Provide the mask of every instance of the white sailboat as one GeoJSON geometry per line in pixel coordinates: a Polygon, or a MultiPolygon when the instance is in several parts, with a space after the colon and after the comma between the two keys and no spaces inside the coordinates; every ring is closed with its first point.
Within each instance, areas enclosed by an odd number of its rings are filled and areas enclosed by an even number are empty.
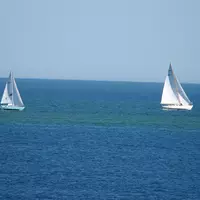
{"type": "Polygon", "coordinates": [[[5,110],[20,110],[20,111],[24,109],[25,107],[23,103],[22,99],[18,90],[16,82],[14,77],[13,76],[12,72],[10,72],[10,74],[5,86],[5,87],[1,101],[1,108],[5,110]]]}
{"type": "Polygon", "coordinates": [[[186,94],[183,89],[177,78],[174,73],[172,68],[171,64],[171,62],[168,70],[168,74],[166,77],[164,85],[163,90],[161,101],[161,104],[164,109],[185,110],[191,110],[193,106],[192,102],[191,102],[186,94]]]}

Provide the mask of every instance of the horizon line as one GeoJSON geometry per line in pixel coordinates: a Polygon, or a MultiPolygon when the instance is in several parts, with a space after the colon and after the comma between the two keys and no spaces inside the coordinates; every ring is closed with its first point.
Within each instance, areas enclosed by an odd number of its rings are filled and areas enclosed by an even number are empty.
{"type": "MultiPolygon", "coordinates": [[[[15,77],[15,79],[22,79],[27,80],[31,79],[36,80],[53,80],[57,81],[55,80],[66,81],[89,81],[104,82],[122,82],[137,83],[163,83],[164,85],[164,80],[163,82],[161,81],[139,81],[123,80],[107,80],[99,79],[101,80],[89,79],[73,79],[57,78],[39,78],[31,77],[33,78],[28,77],[30,78],[20,77],[15,77]]],[[[200,82],[183,82],[185,81],[181,82],[181,84],[200,84],[200,82]]],[[[0,79],[5,79],[8,77],[0,77],[0,79]]]]}

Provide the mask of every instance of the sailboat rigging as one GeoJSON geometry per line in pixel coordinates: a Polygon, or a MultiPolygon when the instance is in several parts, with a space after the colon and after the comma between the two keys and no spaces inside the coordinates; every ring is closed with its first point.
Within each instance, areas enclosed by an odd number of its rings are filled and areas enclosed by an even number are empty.
{"type": "Polygon", "coordinates": [[[17,86],[15,79],[13,76],[12,72],[10,72],[8,79],[6,83],[4,91],[2,96],[1,103],[1,108],[5,110],[20,110],[20,111],[24,109],[25,107],[21,97],[18,89],[17,86]]]}
{"type": "Polygon", "coordinates": [[[168,71],[168,75],[166,77],[163,89],[163,91],[161,100],[161,104],[164,109],[168,109],[183,110],[191,110],[193,106],[192,102],[189,99],[175,75],[174,71],[173,71],[171,63],[170,64],[168,71]]]}

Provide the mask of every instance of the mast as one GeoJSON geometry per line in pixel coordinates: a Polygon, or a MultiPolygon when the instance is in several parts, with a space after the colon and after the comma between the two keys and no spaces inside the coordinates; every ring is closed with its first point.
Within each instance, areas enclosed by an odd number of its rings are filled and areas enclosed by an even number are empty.
{"type": "Polygon", "coordinates": [[[10,72],[11,74],[11,85],[12,91],[11,89],[12,93],[12,104],[14,104],[13,95],[13,90],[14,92],[13,85],[13,76],[12,72],[10,72]]]}

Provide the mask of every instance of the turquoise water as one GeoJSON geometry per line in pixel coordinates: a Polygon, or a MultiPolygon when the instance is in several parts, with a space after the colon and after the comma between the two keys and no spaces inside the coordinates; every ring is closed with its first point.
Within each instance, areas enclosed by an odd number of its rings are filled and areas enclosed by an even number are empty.
{"type": "MultiPolygon", "coordinates": [[[[160,101],[163,84],[157,83],[104,82],[96,81],[77,81],[18,79],[17,83],[26,108],[23,112],[0,111],[0,150],[1,154],[0,177],[0,199],[182,199],[200,199],[200,175],[199,171],[200,161],[200,103],[200,85],[194,84],[183,84],[184,89],[194,104],[193,111],[163,111],[160,106],[160,101]]],[[[4,91],[5,79],[0,79],[0,92],[4,91]]]]}

